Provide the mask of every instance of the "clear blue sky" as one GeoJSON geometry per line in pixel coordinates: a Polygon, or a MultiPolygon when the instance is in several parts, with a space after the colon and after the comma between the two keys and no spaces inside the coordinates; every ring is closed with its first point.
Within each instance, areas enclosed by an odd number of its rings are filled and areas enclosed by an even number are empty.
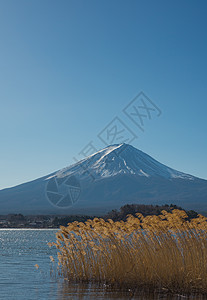
{"type": "Polygon", "coordinates": [[[105,147],[96,135],[115,117],[119,117],[138,137],[132,144],[161,162],[176,169],[207,179],[207,52],[207,1],[155,1],[113,0],[91,1],[63,0],[59,1],[47,0],[0,0],[0,167],[0,189],[28,181],[50,173],[74,162],[72,157],[83,158],[78,154],[92,139],[97,148],[105,147]],[[145,131],[143,132],[125,116],[122,110],[142,90],[162,111],[161,115],[145,122],[145,131]]]}

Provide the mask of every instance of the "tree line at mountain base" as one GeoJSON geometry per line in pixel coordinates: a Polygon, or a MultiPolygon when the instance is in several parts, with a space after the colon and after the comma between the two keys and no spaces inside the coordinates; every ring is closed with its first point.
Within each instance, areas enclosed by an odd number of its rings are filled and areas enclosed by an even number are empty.
{"type": "MultiPolygon", "coordinates": [[[[98,216],[76,215],[59,216],[55,215],[35,215],[25,216],[21,214],[11,214],[7,215],[0,215],[0,228],[59,228],[59,226],[67,226],[67,224],[76,221],[80,222],[84,222],[90,219],[97,217],[98,216]]],[[[136,213],[141,213],[145,217],[149,215],[160,215],[162,210],[169,212],[173,210],[173,209],[177,209],[184,210],[184,209],[174,204],[156,205],[132,204],[127,204],[123,206],[119,210],[115,209],[102,216],[101,216],[104,220],[111,219],[114,221],[122,221],[120,220],[126,221],[128,214],[135,216],[136,213]]],[[[193,210],[185,210],[188,216],[189,220],[198,216],[198,213],[193,210]]]]}
{"type": "MultiPolygon", "coordinates": [[[[172,211],[173,209],[177,209],[184,210],[184,209],[176,205],[172,204],[168,205],[169,204],[161,205],[154,205],[134,204],[127,204],[123,206],[118,210],[112,210],[102,217],[104,220],[111,219],[114,221],[122,221],[120,220],[126,221],[127,217],[127,215],[131,214],[131,215],[135,216],[136,213],[140,213],[145,217],[149,215],[160,215],[162,210],[164,210],[168,212],[172,211]]],[[[75,216],[71,215],[73,216],[55,217],[53,223],[55,227],[63,226],[67,226],[68,223],[72,223],[73,221],[84,222],[90,219],[97,217],[97,216],[75,216]]],[[[193,210],[185,210],[189,218],[189,220],[198,216],[197,212],[193,210]]]]}

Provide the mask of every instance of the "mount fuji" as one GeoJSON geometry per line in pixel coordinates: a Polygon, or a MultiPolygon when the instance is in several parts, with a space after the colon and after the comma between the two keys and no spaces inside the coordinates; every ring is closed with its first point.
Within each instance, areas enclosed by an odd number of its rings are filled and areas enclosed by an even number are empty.
{"type": "Polygon", "coordinates": [[[201,179],[191,175],[175,170],[160,163],[148,155],[128,144],[118,144],[109,146],[68,167],[38,179],[11,188],[0,190],[0,214],[14,213],[35,214],[77,214],[100,215],[126,204],[138,203],[143,204],[175,204],[187,209],[193,209],[199,211],[207,211],[207,180],[201,179]]]}

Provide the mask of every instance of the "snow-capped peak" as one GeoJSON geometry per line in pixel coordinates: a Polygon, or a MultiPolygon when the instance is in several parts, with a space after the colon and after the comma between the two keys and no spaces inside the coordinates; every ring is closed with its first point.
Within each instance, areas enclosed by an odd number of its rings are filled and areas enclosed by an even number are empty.
{"type": "Polygon", "coordinates": [[[108,177],[116,176],[121,174],[136,175],[149,178],[152,177],[163,177],[169,179],[178,178],[188,180],[193,180],[195,177],[175,170],[164,165],[160,163],[148,155],[130,145],[126,144],[118,144],[114,145],[111,145],[91,155],[71,166],[61,170],[52,175],[58,177],[63,177],[68,176],[72,174],[80,178],[90,175],[93,179],[97,180],[108,177]]]}

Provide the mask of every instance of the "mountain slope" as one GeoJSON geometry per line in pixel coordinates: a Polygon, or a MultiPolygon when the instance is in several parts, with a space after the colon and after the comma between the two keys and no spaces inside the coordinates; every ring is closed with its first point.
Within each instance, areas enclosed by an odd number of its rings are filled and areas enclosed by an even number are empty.
{"type": "Polygon", "coordinates": [[[74,173],[80,177],[78,178],[83,178],[84,172],[87,168],[87,172],[93,175],[96,180],[110,177],[122,174],[129,174],[142,176],[147,177],[160,176],[169,179],[173,178],[177,178],[193,180],[195,177],[175,170],[164,165],[160,163],[148,155],[130,145],[124,144],[120,144],[118,145],[108,146],[100,151],[73,165],[60,171],[53,175],[56,176],[66,176],[70,175],[74,173]]]}
{"type": "Polygon", "coordinates": [[[207,181],[175,170],[162,164],[143,152],[127,144],[121,144],[107,147],[73,165],[36,180],[12,188],[6,189],[0,191],[0,203],[1,205],[0,214],[6,213],[45,214],[51,213],[64,214],[101,214],[127,203],[161,204],[172,203],[182,206],[185,208],[199,210],[207,210],[207,181]]]}

